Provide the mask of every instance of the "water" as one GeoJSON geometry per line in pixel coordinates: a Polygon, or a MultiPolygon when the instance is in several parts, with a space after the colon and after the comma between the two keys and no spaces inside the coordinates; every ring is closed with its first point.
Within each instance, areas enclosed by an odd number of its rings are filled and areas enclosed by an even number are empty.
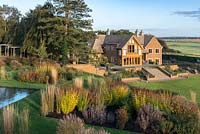
{"type": "Polygon", "coordinates": [[[18,89],[6,88],[0,87],[0,108],[4,107],[8,105],[24,98],[31,94],[33,91],[34,90],[18,89]]]}

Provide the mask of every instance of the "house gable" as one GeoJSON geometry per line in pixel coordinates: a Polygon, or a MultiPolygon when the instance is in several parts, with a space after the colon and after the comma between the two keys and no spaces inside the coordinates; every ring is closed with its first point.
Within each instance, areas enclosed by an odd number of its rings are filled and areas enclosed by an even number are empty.
{"type": "Polygon", "coordinates": [[[142,46],[134,35],[132,36],[131,37],[127,42],[126,42],[122,48],[123,49],[127,49],[127,46],[130,45],[135,45],[141,49],[142,51],[143,49],[143,47],[142,46]]]}
{"type": "Polygon", "coordinates": [[[152,38],[149,42],[145,47],[146,48],[161,48],[162,49],[163,48],[161,44],[159,42],[156,37],[152,37],[152,38]]]}
{"type": "Polygon", "coordinates": [[[150,64],[150,61],[155,63],[159,65],[163,64],[162,63],[162,48],[163,48],[159,42],[158,41],[156,37],[153,37],[146,46],[145,49],[148,53],[147,53],[145,58],[150,64]]]}

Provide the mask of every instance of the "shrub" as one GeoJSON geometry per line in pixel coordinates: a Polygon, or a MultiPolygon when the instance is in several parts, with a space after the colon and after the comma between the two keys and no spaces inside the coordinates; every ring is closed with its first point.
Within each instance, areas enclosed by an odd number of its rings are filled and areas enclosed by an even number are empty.
{"type": "Polygon", "coordinates": [[[45,116],[50,112],[54,112],[54,107],[55,99],[54,101],[55,97],[55,90],[56,90],[55,86],[46,86],[48,87],[44,90],[41,90],[41,112],[43,116],[45,116]]]}
{"type": "Polygon", "coordinates": [[[141,107],[138,114],[137,118],[136,123],[142,130],[146,131],[148,129],[152,129],[156,126],[154,126],[156,122],[159,122],[163,120],[163,116],[162,118],[163,115],[161,111],[157,109],[150,105],[145,105],[141,107]]]}
{"type": "Polygon", "coordinates": [[[171,103],[171,108],[173,113],[180,114],[182,113],[187,114],[195,113],[196,115],[198,112],[198,105],[195,103],[187,100],[185,97],[181,96],[173,96],[172,99],[173,101],[171,103]]]}
{"type": "Polygon", "coordinates": [[[18,132],[20,134],[29,134],[29,122],[28,124],[29,120],[29,110],[26,108],[21,111],[21,112],[18,111],[17,110],[16,115],[17,120],[16,118],[18,126],[16,127],[19,129],[18,132]]]}
{"type": "MultiPolygon", "coordinates": [[[[160,131],[162,134],[168,134],[173,133],[174,123],[170,121],[166,120],[162,120],[164,121],[160,121],[159,126],[160,131]]],[[[155,130],[155,131],[159,131],[159,130],[155,130]]]]}
{"type": "Polygon", "coordinates": [[[167,120],[168,120],[173,123],[173,130],[172,128],[171,133],[174,132],[172,133],[183,134],[199,134],[200,132],[200,128],[198,120],[198,118],[197,114],[193,114],[191,113],[189,114],[174,114],[168,115],[167,120]]]}
{"type": "Polygon", "coordinates": [[[3,66],[5,66],[7,64],[2,60],[0,58],[0,67],[3,66]]]}
{"type": "Polygon", "coordinates": [[[15,70],[21,68],[22,66],[23,65],[16,60],[12,60],[10,63],[10,67],[15,70]]]}
{"type": "Polygon", "coordinates": [[[128,116],[127,109],[123,108],[121,108],[117,110],[116,113],[116,127],[120,129],[124,129],[126,124],[128,120],[128,116]]]}
{"type": "Polygon", "coordinates": [[[52,80],[51,83],[55,85],[56,83],[57,85],[58,77],[58,70],[57,72],[56,68],[51,68],[51,76],[52,80]]]}
{"type": "Polygon", "coordinates": [[[127,86],[123,85],[117,85],[116,87],[112,88],[112,92],[111,90],[112,94],[112,98],[113,96],[112,101],[112,105],[122,105],[126,99],[129,93],[129,88],[127,86]]]}
{"type": "Polygon", "coordinates": [[[56,106],[56,111],[57,113],[61,113],[61,107],[62,95],[65,94],[65,90],[57,88],[59,89],[55,90],[55,94],[56,106]]]}
{"type": "Polygon", "coordinates": [[[1,66],[0,69],[0,76],[1,80],[5,80],[6,78],[6,71],[4,66],[1,66]]]}
{"type": "Polygon", "coordinates": [[[70,114],[66,116],[65,117],[64,119],[59,121],[57,130],[57,134],[81,134],[81,131],[84,131],[81,129],[84,129],[84,122],[79,118],[74,115],[70,114]]]}
{"type": "Polygon", "coordinates": [[[25,71],[24,70],[19,72],[18,75],[19,80],[25,82],[41,83],[45,83],[56,84],[58,79],[57,75],[57,70],[54,66],[50,66],[46,65],[47,66],[39,66],[35,68],[37,69],[33,70],[29,70],[25,71]]]}
{"type": "Polygon", "coordinates": [[[83,87],[83,78],[75,78],[75,80],[73,82],[74,87],[80,89],[84,88],[83,87]]]}
{"type": "Polygon", "coordinates": [[[65,95],[63,97],[62,95],[61,104],[61,111],[65,114],[67,114],[73,111],[78,103],[78,95],[76,91],[74,91],[70,90],[72,91],[67,91],[65,95]]]}
{"type": "Polygon", "coordinates": [[[111,90],[107,88],[106,87],[103,91],[104,103],[104,104],[109,106],[110,105],[112,104],[113,100],[113,96],[111,90]]]}
{"type": "Polygon", "coordinates": [[[14,105],[10,105],[3,108],[3,126],[4,134],[13,134],[14,132],[14,126],[15,118],[14,120],[15,116],[14,113],[15,115],[14,105]]]}
{"type": "Polygon", "coordinates": [[[71,68],[67,68],[63,67],[64,68],[60,68],[59,71],[58,76],[59,74],[59,79],[70,80],[74,79],[74,78],[82,75],[82,72],[79,71],[75,69],[71,68]]]}
{"type": "Polygon", "coordinates": [[[82,89],[84,90],[80,90],[78,94],[79,98],[78,97],[78,102],[77,106],[78,110],[82,112],[83,111],[87,109],[89,105],[89,91],[87,90],[82,89]]]}
{"type": "Polygon", "coordinates": [[[157,107],[162,110],[171,111],[171,105],[173,94],[167,91],[157,91],[157,92],[144,89],[141,89],[137,90],[133,90],[132,94],[133,104],[137,112],[138,110],[139,112],[140,107],[147,104],[150,104],[156,107],[157,107]]]}
{"type": "Polygon", "coordinates": [[[133,100],[133,104],[136,110],[139,111],[140,107],[147,104],[147,99],[146,94],[142,93],[141,89],[140,91],[136,92],[134,91],[132,94],[133,98],[132,96],[133,100]]]}
{"type": "Polygon", "coordinates": [[[14,105],[9,105],[3,108],[3,130],[4,134],[13,134],[17,133],[22,134],[28,134],[28,130],[29,126],[28,121],[29,123],[29,110],[27,109],[26,108],[21,111],[19,111],[19,109],[14,107],[14,105]]]}
{"type": "Polygon", "coordinates": [[[93,77],[95,76],[89,76],[87,79],[87,83],[88,87],[91,91],[95,91],[99,89],[100,88],[101,88],[105,87],[105,83],[104,79],[98,78],[93,77]]]}
{"type": "MultiPolygon", "coordinates": [[[[37,78],[38,77],[36,72],[32,71],[19,71],[18,75],[18,79],[23,82],[36,82],[37,78]]],[[[46,83],[46,80],[45,81],[46,83]]]]}
{"type": "Polygon", "coordinates": [[[100,108],[94,105],[91,106],[86,110],[82,112],[84,119],[87,123],[93,124],[97,124],[101,125],[105,123],[106,121],[106,112],[105,107],[102,107],[100,108]]]}
{"type": "Polygon", "coordinates": [[[85,128],[84,127],[84,122],[79,118],[74,115],[70,115],[72,114],[68,115],[64,118],[65,119],[59,121],[57,130],[57,134],[110,134],[108,133],[104,130],[98,130],[98,131],[92,128],[87,129],[85,128]]]}

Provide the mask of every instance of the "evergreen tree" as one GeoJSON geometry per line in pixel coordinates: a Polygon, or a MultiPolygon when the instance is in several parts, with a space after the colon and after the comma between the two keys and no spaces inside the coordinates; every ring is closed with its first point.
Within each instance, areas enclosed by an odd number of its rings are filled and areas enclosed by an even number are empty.
{"type": "Polygon", "coordinates": [[[40,47],[40,42],[42,39],[45,43],[47,48],[47,52],[52,54],[52,58],[56,60],[59,60],[60,56],[61,56],[62,46],[64,42],[64,32],[65,34],[64,27],[65,23],[63,19],[53,15],[55,14],[53,5],[52,4],[47,2],[44,6],[39,6],[34,10],[29,12],[26,19],[26,24],[24,25],[31,25],[26,28],[27,33],[24,40],[23,44],[23,48],[29,52],[31,54],[33,53],[35,48],[37,48],[36,49],[40,47]]]}
{"type": "Polygon", "coordinates": [[[69,58],[73,59],[73,61],[77,62],[79,58],[78,55],[80,53],[81,49],[87,45],[88,35],[86,31],[91,30],[92,28],[92,20],[88,18],[92,17],[89,14],[92,10],[88,8],[87,4],[83,1],[85,0],[53,0],[56,10],[57,15],[65,19],[66,24],[65,25],[65,31],[66,39],[68,46],[68,53],[71,57],[69,58]]]}

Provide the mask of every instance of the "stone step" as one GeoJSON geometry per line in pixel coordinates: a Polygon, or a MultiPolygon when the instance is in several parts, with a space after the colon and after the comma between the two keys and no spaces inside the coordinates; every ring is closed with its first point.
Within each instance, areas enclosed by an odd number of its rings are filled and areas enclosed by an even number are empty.
{"type": "Polygon", "coordinates": [[[156,79],[161,80],[166,80],[171,78],[165,74],[158,69],[157,68],[153,68],[145,67],[146,70],[150,73],[156,77],[156,79]]]}

